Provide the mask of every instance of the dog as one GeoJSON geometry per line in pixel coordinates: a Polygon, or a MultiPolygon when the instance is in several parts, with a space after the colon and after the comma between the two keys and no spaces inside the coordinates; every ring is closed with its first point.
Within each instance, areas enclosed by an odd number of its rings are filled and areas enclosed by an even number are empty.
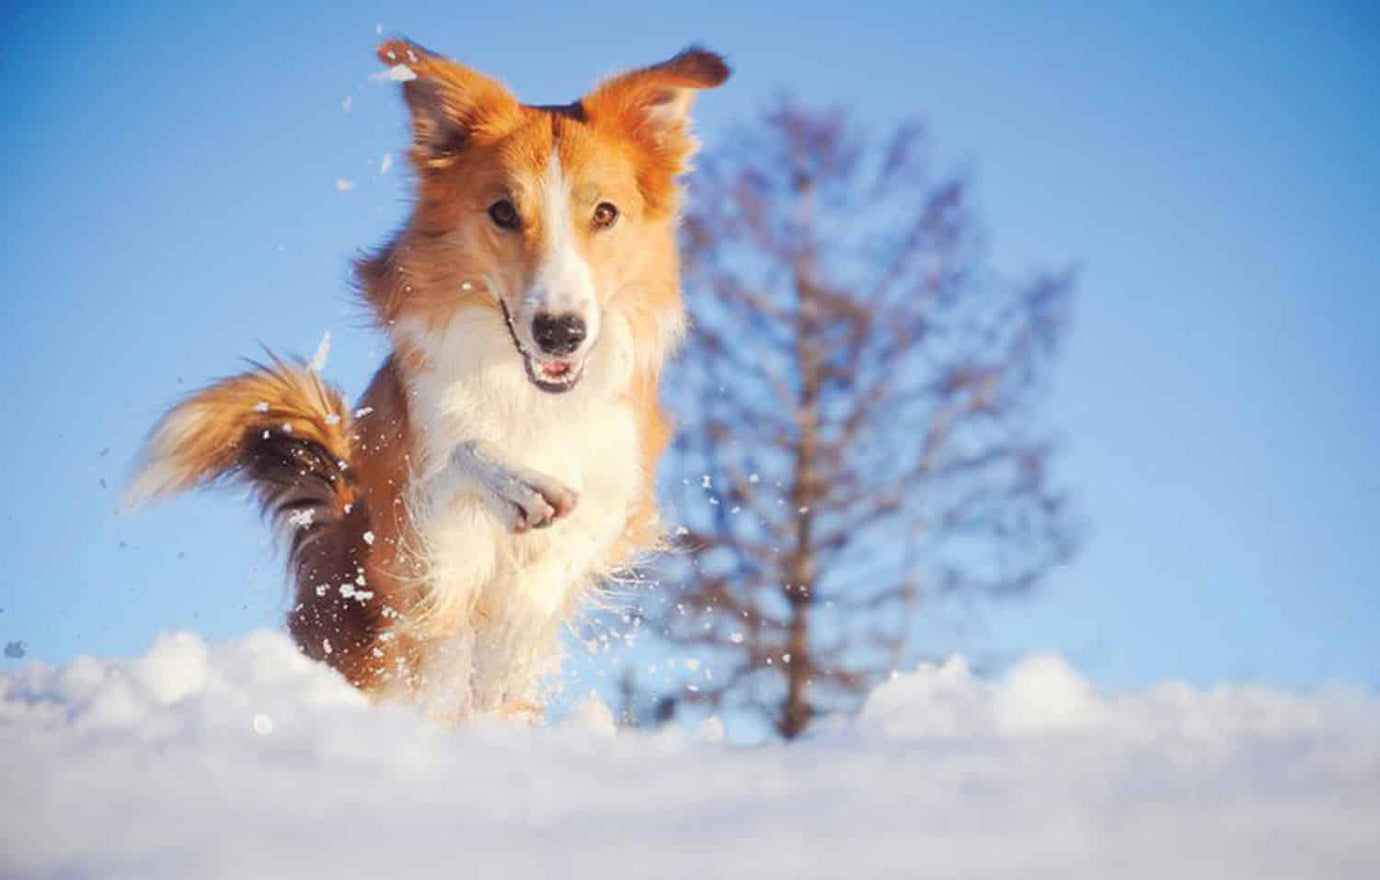
{"type": "Polygon", "coordinates": [[[220,482],[247,486],[286,541],[296,593],[287,624],[299,648],[375,698],[416,701],[434,716],[457,722],[480,713],[542,717],[544,681],[561,666],[560,632],[607,579],[630,570],[661,542],[653,480],[672,429],[657,400],[662,369],[687,327],[678,274],[679,181],[697,147],[688,116],[697,92],[722,85],[731,72],[720,55],[694,46],[664,62],[611,77],[583,98],[564,106],[524,106],[501,82],[400,38],[378,49],[389,79],[400,81],[411,119],[415,196],[411,217],[389,243],[355,265],[359,292],[393,347],[355,408],[306,365],[271,356],[246,372],[215,382],[175,405],[152,430],[130,488],[135,501],[220,482]]]}

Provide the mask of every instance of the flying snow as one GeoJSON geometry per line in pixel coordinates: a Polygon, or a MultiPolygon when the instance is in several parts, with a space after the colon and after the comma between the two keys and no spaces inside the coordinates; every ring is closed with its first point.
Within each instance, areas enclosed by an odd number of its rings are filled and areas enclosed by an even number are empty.
{"type": "Polygon", "coordinates": [[[416,73],[406,64],[399,63],[390,67],[385,71],[370,75],[372,79],[379,80],[402,82],[408,82],[416,79],[416,73]]]}
{"type": "Polygon", "coordinates": [[[329,330],[325,330],[323,335],[309,363],[309,367],[312,371],[320,373],[324,370],[327,364],[331,350],[331,334],[329,330]]]}

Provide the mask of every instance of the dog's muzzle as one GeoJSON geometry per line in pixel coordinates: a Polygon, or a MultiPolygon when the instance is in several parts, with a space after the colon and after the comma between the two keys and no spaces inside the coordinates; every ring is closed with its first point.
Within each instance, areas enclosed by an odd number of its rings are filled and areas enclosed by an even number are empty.
{"type": "Polygon", "coordinates": [[[585,357],[571,358],[567,356],[578,350],[587,337],[587,325],[583,318],[576,313],[552,314],[543,312],[536,315],[532,323],[532,337],[541,351],[540,355],[528,351],[521,341],[513,319],[505,303],[500,299],[504,320],[516,350],[522,358],[529,381],[543,392],[558,394],[572,390],[582,378],[585,362],[585,357]]]}

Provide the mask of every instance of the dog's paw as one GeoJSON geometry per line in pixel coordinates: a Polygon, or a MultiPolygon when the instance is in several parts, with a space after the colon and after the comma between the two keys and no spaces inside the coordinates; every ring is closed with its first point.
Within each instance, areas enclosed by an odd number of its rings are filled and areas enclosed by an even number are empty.
{"type": "Polygon", "coordinates": [[[513,533],[524,533],[530,530],[545,528],[572,511],[577,503],[577,495],[557,480],[535,471],[517,469],[496,474],[488,483],[489,491],[485,500],[493,514],[513,533]]]}
{"type": "Polygon", "coordinates": [[[541,472],[509,464],[487,444],[472,442],[460,445],[452,455],[449,468],[439,476],[433,491],[441,498],[478,498],[486,509],[510,532],[519,533],[547,527],[573,510],[577,501],[576,493],[557,480],[541,472]]]}

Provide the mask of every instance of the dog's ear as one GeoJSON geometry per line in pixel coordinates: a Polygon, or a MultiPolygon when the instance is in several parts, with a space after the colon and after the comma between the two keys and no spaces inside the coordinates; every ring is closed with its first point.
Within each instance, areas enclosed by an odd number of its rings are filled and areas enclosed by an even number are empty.
{"type": "Polygon", "coordinates": [[[414,136],[413,158],[419,169],[447,167],[467,142],[473,138],[504,131],[519,117],[520,103],[501,83],[470,68],[437,55],[410,41],[395,38],[379,46],[378,56],[389,69],[388,77],[403,82],[404,96],[412,116],[414,136]]]}
{"type": "Polygon", "coordinates": [[[661,63],[621,74],[608,79],[580,103],[594,125],[615,125],[647,149],[657,154],[672,176],[684,172],[687,161],[698,146],[690,132],[690,111],[695,95],[699,90],[717,87],[727,80],[731,70],[720,55],[698,47],[692,47],[661,63]]]}

